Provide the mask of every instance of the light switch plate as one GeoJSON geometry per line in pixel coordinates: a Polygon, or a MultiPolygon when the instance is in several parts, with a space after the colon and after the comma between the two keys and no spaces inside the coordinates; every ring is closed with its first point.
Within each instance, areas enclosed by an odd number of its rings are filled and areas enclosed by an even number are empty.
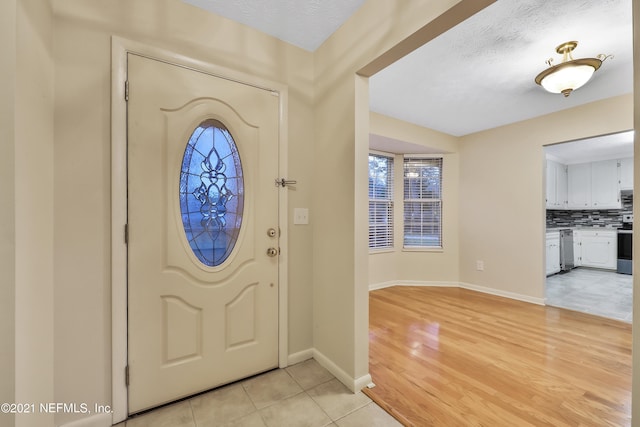
{"type": "Polygon", "coordinates": [[[297,225],[304,225],[309,224],[309,215],[308,208],[294,208],[294,224],[297,225]]]}

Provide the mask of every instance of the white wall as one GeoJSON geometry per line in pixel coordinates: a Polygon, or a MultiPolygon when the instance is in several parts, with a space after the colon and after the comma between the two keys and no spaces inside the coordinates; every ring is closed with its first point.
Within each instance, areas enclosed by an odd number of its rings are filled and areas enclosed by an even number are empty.
{"type": "MultiPolygon", "coordinates": [[[[64,0],[55,2],[55,178],[54,182],[55,206],[55,400],[64,402],[111,403],[111,336],[110,193],[111,171],[110,157],[111,35],[115,35],[269,80],[287,84],[289,88],[289,178],[298,180],[296,190],[289,191],[289,207],[309,207],[313,177],[313,58],[312,54],[220,17],[213,16],[177,0],[64,0]]],[[[312,317],[312,289],[311,226],[291,226],[289,233],[289,354],[313,348],[312,317]]],[[[61,414],[55,419],[60,425],[83,415],[61,414]]]]}
{"type": "Polygon", "coordinates": [[[633,99],[631,95],[625,95],[463,137],[460,141],[460,278],[461,282],[527,297],[544,299],[544,241],[545,219],[544,190],[544,145],[632,129],[633,99]],[[484,261],[484,271],[476,271],[476,260],[484,261]]]}
{"type": "MultiPolygon", "coordinates": [[[[437,151],[453,153],[445,155],[444,179],[443,232],[445,250],[441,253],[401,252],[402,230],[396,229],[396,248],[389,252],[370,254],[370,285],[385,284],[396,281],[425,282],[432,285],[447,284],[467,286],[527,300],[542,302],[544,298],[544,240],[545,218],[543,178],[544,145],[632,129],[632,96],[626,95],[463,137],[457,138],[376,114],[371,115],[371,132],[385,137],[429,146],[437,151]],[[485,271],[476,271],[476,261],[484,261],[485,271]]],[[[396,217],[402,216],[401,195],[396,200],[396,217]]],[[[396,190],[401,193],[401,174],[396,173],[396,190]]]]}
{"type": "MultiPolygon", "coordinates": [[[[59,16],[55,24],[55,174],[54,185],[55,207],[55,332],[55,402],[85,402],[92,406],[96,404],[107,405],[111,403],[111,349],[110,260],[109,243],[110,229],[109,200],[110,154],[109,115],[110,103],[109,36],[101,33],[99,26],[88,21],[79,28],[59,16]]],[[[87,415],[60,413],[55,417],[58,425],[87,415]]]]}
{"type": "Polygon", "coordinates": [[[407,142],[427,148],[429,152],[443,156],[443,214],[442,225],[443,249],[431,251],[404,251],[402,247],[403,237],[403,173],[402,168],[403,156],[399,154],[395,156],[395,189],[394,212],[395,221],[393,250],[380,252],[370,252],[369,257],[369,282],[371,286],[386,285],[396,282],[414,282],[427,284],[450,284],[459,282],[459,245],[458,226],[459,182],[458,138],[429,129],[371,112],[371,133],[395,140],[407,142]]]}
{"type": "MultiPolygon", "coordinates": [[[[349,379],[364,377],[368,373],[367,261],[366,240],[356,236],[366,236],[366,228],[355,213],[366,212],[366,155],[369,131],[366,80],[355,76],[357,70],[457,2],[440,1],[433,5],[403,0],[396,2],[369,2],[316,53],[311,54],[223,18],[213,16],[175,0],[54,0],[55,22],[55,141],[54,162],[55,344],[55,399],[59,401],[109,404],[111,395],[110,266],[110,35],[115,35],[141,42],[289,86],[289,178],[299,181],[295,191],[289,192],[289,207],[310,207],[310,225],[289,227],[289,354],[314,348],[349,379]],[[354,170],[361,170],[362,181],[354,187],[354,170]],[[342,214],[337,217],[332,205],[341,204],[342,214]],[[353,123],[360,117],[358,132],[353,123]]],[[[55,422],[64,423],[80,417],[61,413],[55,422]]]]}
{"type": "MultiPolygon", "coordinates": [[[[15,122],[16,38],[16,0],[6,0],[0,3],[0,54],[2,58],[0,62],[0,339],[2,343],[0,351],[0,402],[15,402],[15,396],[15,239],[15,122]]],[[[14,415],[0,413],[0,425],[14,426],[14,415]]]]}
{"type": "MultiPolygon", "coordinates": [[[[53,219],[53,152],[54,148],[53,129],[53,73],[52,12],[49,2],[37,2],[22,0],[17,3],[17,21],[15,97],[15,290],[15,402],[39,403],[52,401],[54,394],[53,369],[53,242],[54,238],[53,219]]],[[[37,410],[32,414],[16,414],[15,426],[53,426],[54,416],[37,410]]]]}
{"type": "Polygon", "coordinates": [[[369,132],[369,120],[363,112],[368,112],[368,92],[366,79],[355,76],[359,71],[364,78],[379,70],[389,58],[393,58],[396,49],[406,52],[406,45],[400,49],[395,45],[412,35],[410,43],[415,48],[426,40],[421,38],[440,34],[466,17],[467,9],[446,15],[431,26],[433,19],[457,4],[475,6],[487,2],[457,1],[418,2],[407,0],[400,0],[392,2],[369,1],[344,25],[315,52],[315,89],[316,95],[315,124],[316,146],[314,152],[317,177],[313,191],[314,327],[314,347],[344,370],[346,375],[358,382],[365,379],[368,372],[368,260],[365,217],[367,210],[367,160],[369,132]]]}

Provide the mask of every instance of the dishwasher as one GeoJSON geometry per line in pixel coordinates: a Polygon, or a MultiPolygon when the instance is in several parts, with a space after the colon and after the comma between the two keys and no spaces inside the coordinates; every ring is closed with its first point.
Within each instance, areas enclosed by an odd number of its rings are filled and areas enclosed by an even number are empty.
{"type": "Polygon", "coordinates": [[[563,229],[559,231],[560,235],[560,273],[564,273],[568,272],[575,267],[574,263],[573,242],[573,230],[569,229],[563,229]]]}

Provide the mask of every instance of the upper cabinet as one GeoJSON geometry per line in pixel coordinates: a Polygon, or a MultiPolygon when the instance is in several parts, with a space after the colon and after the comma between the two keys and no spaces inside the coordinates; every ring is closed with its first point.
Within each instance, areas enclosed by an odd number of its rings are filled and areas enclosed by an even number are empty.
{"type": "Polygon", "coordinates": [[[546,205],[547,209],[567,209],[567,166],[547,159],[546,174],[547,178],[546,185],[546,205]]]}
{"type": "Polygon", "coordinates": [[[624,158],[619,161],[620,165],[620,190],[633,190],[633,157],[628,158],[624,158]]]}
{"type": "Polygon", "coordinates": [[[565,166],[554,162],[555,166],[547,163],[547,209],[621,209],[620,193],[621,185],[621,160],[607,160],[595,162],[569,165],[566,169],[565,179],[560,171],[565,166]],[[567,203],[560,203],[559,194],[563,194],[567,203]],[[566,191],[562,193],[563,178],[566,191]],[[555,185],[555,192],[552,190],[555,185]]]}
{"type": "Polygon", "coordinates": [[[591,171],[592,195],[592,207],[595,209],[610,208],[621,208],[619,171],[618,160],[610,160],[606,161],[593,162],[591,171]]]}
{"type": "Polygon", "coordinates": [[[568,166],[568,208],[575,209],[589,209],[591,206],[591,163],[586,163],[582,164],[574,164],[568,166]]]}

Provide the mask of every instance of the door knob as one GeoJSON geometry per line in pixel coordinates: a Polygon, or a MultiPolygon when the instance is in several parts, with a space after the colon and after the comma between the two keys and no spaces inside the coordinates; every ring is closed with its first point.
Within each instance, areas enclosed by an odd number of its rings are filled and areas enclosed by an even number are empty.
{"type": "Polygon", "coordinates": [[[270,257],[274,257],[278,254],[278,250],[275,248],[272,247],[267,249],[267,255],[270,257]]]}

